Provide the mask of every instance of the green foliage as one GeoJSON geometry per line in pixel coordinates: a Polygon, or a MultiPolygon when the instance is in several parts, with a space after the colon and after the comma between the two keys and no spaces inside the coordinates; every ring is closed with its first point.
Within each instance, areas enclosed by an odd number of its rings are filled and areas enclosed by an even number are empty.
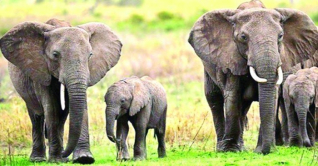
{"type": "Polygon", "coordinates": [[[158,13],[157,16],[159,21],[174,20],[182,19],[181,16],[177,16],[177,15],[172,13],[168,11],[162,11],[158,13]]]}
{"type": "Polygon", "coordinates": [[[132,14],[128,19],[127,21],[135,25],[139,25],[143,23],[144,23],[145,20],[143,16],[138,14],[132,14]]]}
{"type": "Polygon", "coordinates": [[[318,12],[314,12],[316,13],[313,13],[312,12],[311,17],[316,24],[317,26],[318,24],[318,12]]]}

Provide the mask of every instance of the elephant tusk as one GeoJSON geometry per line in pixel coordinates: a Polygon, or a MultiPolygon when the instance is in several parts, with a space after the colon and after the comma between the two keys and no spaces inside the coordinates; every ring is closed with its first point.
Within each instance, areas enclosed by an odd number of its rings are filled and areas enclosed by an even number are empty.
{"type": "Polygon", "coordinates": [[[65,110],[65,87],[62,83],[60,89],[60,101],[62,110],[65,110]]]}
{"type": "Polygon", "coordinates": [[[256,73],[254,68],[250,66],[249,69],[250,69],[250,73],[252,77],[256,82],[263,83],[267,82],[267,79],[262,78],[258,77],[258,75],[256,73]]]}
{"type": "Polygon", "coordinates": [[[283,72],[281,67],[280,67],[277,69],[278,73],[278,79],[276,84],[278,85],[282,84],[283,80],[283,72]]]}

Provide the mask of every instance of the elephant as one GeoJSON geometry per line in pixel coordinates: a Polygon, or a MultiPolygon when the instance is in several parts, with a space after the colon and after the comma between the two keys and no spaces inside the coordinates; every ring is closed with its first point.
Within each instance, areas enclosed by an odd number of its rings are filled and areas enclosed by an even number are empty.
{"type": "Polygon", "coordinates": [[[158,144],[158,156],[161,158],[166,156],[165,137],[166,124],[167,102],[165,90],[162,85],[151,78],[147,76],[141,78],[133,76],[119,81],[109,87],[105,96],[105,101],[107,106],[105,111],[106,123],[106,131],[109,141],[116,142],[117,148],[117,160],[128,160],[130,157],[126,143],[126,139],[129,131],[128,122],[129,120],[131,122],[135,130],[134,157],[135,160],[142,160],[147,158],[146,145],[146,136],[148,132],[148,129],[154,128],[155,132],[155,136],[157,136],[158,144]],[[116,119],[117,121],[116,138],[114,134],[114,125],[116,119]]]}
{"type": "MultiPolygon", "coordinates": [[[[294,74],[298,71],[302,69],[309,68],[313,67],[318,65],[318,64],[314,62],[318,62],[317,60],[306,60],[292,67],[290,71],[286,72],[284,72],[284,80],[279,90],[279,98],[278,100],[279,108],[277,108],[276,127],[275,140],[276,138],[276,145],[284,145],[282,144],[288,145],[289,143],[288,125],[287,118],[287,114],[283,97],[283,87],[284,83],[288,76],[294,74]],[[279,110],[281,113],[281,122],[279,119],[278,115],[279,110]],[[279,109],[280,107],[280,111],[279,109]]],[[[318,53],[317,51],[314,55],[314,59],[318,57],[318,53]]],[[[316,140],[318,137],[318,133],[316,130],[316,140]]],[[[316,116],[317,118],[318,116],[318,115],[316,116]]]]}
{"type": "Polygon", "coordinates": [[[283,73],[288,71],[297,64],[307,59],[313,60],[313,57],[318,48],[318,32],[315,25],[308,15],[300,11],[292,9],[284,8],[268,9],[261,6],[254,6],[250,8],[238,9],[230,9],[210,11],[199,18],[194,25],[190,33],[188,41],[203,64],[204,70],[204,81],[205,95],[211,110],[217,137],[217,151],[239,151],[243,150],[244,144],[242,137],[243,133],[243,128],[248,110],[253,101],[259,101],[260,108],[260,124],[259,137],[255,152],[266,154],[270,153],[271,146],[275,143],[274,133],[278,94],[278,89],[283,80],[283,73]]]}
{"type": "Polygon", "coordinates": [[[311,68],[303,69],[298,71],[294,74],[288,76],[284,84],[283,94],[285,106],[287,114],[289,141],[289,146],[304,146],[309,147],[314,146],[315,140],[315,133],[316,129],[315,118],[316,111],[318,111],[318,67],[313,67],[311,68]]]}
{"type": "Polygon", "coordinates": [[[73,162],[88,163],[93,163],[94,159],[90,151],[88,131],[87,98],[87,88],[99,82],[112,67],[118,63],[122,46],[121,42],[117,36],[105,24],[94,22],[72,27],[64,21],[53,19],[46,23],[34,22],[24,22],[17,25],[7,32],[0,40],[0,44],[1,50],[4,56],[9,62],[8,67],[11,80],[16,90],[25,102],[32,125],[32,133],[33,145],[30,160],[37,162],[46,161],[46,149],[44,137],[45,131],[48,139],[49,153],[48,162],[66,162],[69,155],[73,152],[73,162]],[[64,124],[69,112],[70,116],[69,131],[68,141],[65,150],[63,147],[63,142],[64,124]]]}

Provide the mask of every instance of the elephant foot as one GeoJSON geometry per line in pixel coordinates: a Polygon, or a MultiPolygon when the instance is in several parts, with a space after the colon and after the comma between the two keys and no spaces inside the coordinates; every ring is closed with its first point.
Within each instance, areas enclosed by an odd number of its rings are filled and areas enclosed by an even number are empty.
{"type": "Polygon", "coordinates": [[[284,145],[284,142],[282,138],[280,137],[276,139],[276,146],[280,146],[284,145]]]}
{"type": "Polygon", "coordinates": [[[41,151],[36,150],[32,150],[32,152],[30,156],[30,161],[33,162],[42,162],[47,160],[45,153],[45,149],[43,150],[39,150],[41,151]]]}
{"type": "Polygon", "coordinates": [[[30,159],[31,162],[41,162],[46,161],[46,157],[44,156],[31,156],[30,159]]]}
{"type": "Polygon", "coordinates": [[[223,140],[220,146],[220,147],[219,151],[224,152],[238,152],[242,151],[242,147],[238,144],[234,142],[236,141],[230,140],[223,140]]]}
{"type": "Polygon", "coordinates": [[[254,153],[258,153],[261,154],[262,152],[262,146],[257,146],[254,151],[254,153]]]}
{"type": "Polygon", "coordinates": [[[95,158],[94,160],[92,153],[87,149],[76,149],[73,153],[73,163],[87,164],[91,164],[95,162],[95,158]]]}
{"type": "Polygon", "coordinates": [[[303,146],[308,147],[312,147],[313,146],[310,141],[311,140],[307,139],[303,141],[303,146]]]}
{"type": "Polygon", "coordinates": [[[158,150],[158,156],[159,158],[163,158],[166,157],[166,152],[165,148],[159,147],[158,150]]]}
{"type": "Polygon", "coordinates": [[[289,142],[289,146],[293,146],[302,147],[303,145],[303,143],[301,139],[297,138],[290,138],[289,142]]]}
{"type": "Polygon", "coordinates": [[[136,161],[141,161],[146,159],[146,157],[142,156],[135,156],[134,159],[136,161]]]}
{"type": "Polygon", "coordinates": [[[69,162],[69,159],[68,158],[56,157],[49,157],[49,158],[48,162],[53,163],[64,163],[69,162]]]}
{"type": "Polygon", "coordinates": [[[118,152],[117,151],[117,156],[116,160],[119,161],[126,161],[130,159],[130,155],[129,155],[128,151],[122,150],[118,152]]]}

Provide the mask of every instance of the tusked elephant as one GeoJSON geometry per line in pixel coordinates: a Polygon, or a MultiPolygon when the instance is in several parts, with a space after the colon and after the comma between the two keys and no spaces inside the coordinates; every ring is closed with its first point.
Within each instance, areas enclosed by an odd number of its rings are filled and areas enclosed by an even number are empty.
{"type": "Polygon", "coordinates": [[[315,142],[315,134],[316,128],[315,119],[316,119],[315,115],[318,110],[318,67],[313,67],[311,68],[303,69],[298,71],[294,74],[288,76],[284,84],[283,93],[284,101],[287,114],[288,124],[289,146],[304,146],[309,147],[314,146],[315,142]]]}
{"type": "Polygon", "coordinates": [[[108,137],[112,142],[116,142],[117,148],[117,160],[125,160],[130,159],[126,143],[126,139],[129,131],[128,122],[129,120],[131,122],[135,130],[134,157],[135,160],[142,160],[147,158],[146,145],[146,136],[149,129],[154,128],[158,141],[158,155],[160,158],[166,156],[165,137],[166,124],[167,102],[165,90],[161,84],[146,76],[139,78],[134,76],[119,81],[110,86],[105,96],[105,101],[107,105],[105,112],[106,118],[106,132],[108,137]],[[117,121],[117,125],[116,138],[114,132],[114,124],[116,119],[117,121]]]}
{"type": "Polygon", "coordinates": [[[73,27],[66,22],[55,19],[51,19],[47,23],[31,22],[23,22],[14,27],[5,34],[0,40],[0,44],[1,50],[4,56],[9,62],[9,75],[16,90],[25,102],[32,124],[32,132],[33,146],[30,161],[42,161],[46,160],[46,150],[44,138],[44,120],[47,131],[47,135],[49,142],[49,162],[64,162],[69,155],[74,151],[73,156],[73,162],[88,163],[94,162],[94,159],[90,151],[89,146],[87,104],[87,88],[99,82],[112,67],[117,64],[119,59],[122,45],[117,36],[105,25],[101,23],[89,23],[73,27]],[[63,133],[64,124],[69,111],[70,116],[69,131],[69,136],[66,148],[63,151],[63,133]]]}
{"type": "Polygon", "coordinates": [[[204,68],[204,81],[205,93],[207,100],[212,112],[214,124],[217,135],[217,151],[241,151],[243,148],[243,139],[242,139],[244,123],[248,109],[253,101],[259,101],[260,109],[260,117],[261,121],[259,135],[260,135],[255,152],[260,152],[264,154],[270,153],[271,146],[274,142],[275,116],[278,94],[278,86],[283,82],[283,72],[289,71],[293,66],[307,59],[312,59],[318,47],[318,32],[316,27],[312,20],[304,13],[299,10],[278,8],[274,9],[267,9],[262,6],[255,6],[232,10],[217,10],[209,12],[200,17],[194,25],[192,29],[188,40],[195,52],[202,61],[204,68]]]}

